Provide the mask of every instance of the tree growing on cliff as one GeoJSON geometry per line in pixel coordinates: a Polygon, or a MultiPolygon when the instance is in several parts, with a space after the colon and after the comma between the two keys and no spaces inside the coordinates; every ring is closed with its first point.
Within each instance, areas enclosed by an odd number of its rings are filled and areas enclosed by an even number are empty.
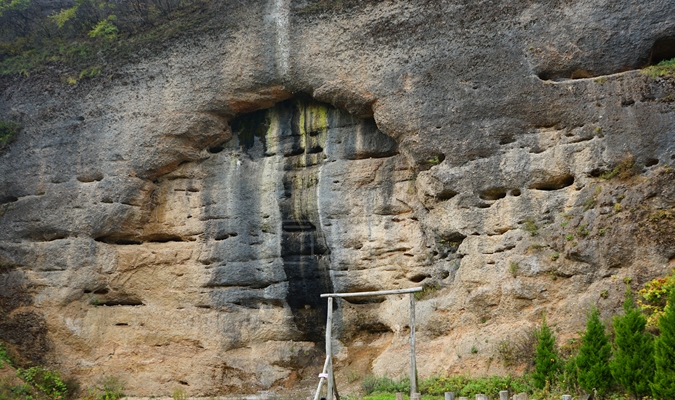
{"type": "Polygon", "coordinates": [[[615,380],[629,393],[635,398],[642,398],[650,393],[650,383],[654,376],[653,340],[645,331],[647,321],[644,315],[634,305],[632,291],[627,287],[623,306],[625,313],[621,316],[615,316],[613,323],[615,334],[613,353],[614,357],[609,366],[615,380]]]}
{"type": "Polygon", "coordinates": [[[657,399],[675,399],[675,290],[671,290],[665,312],[659,320],[660,335],[656,340],[654,345],[655,367],[655,373],[654,380],[651,386],[653,397],[657,399]]]}
{"type": "Polygon", "coordinates": [[[533,378],[535,386],[540,389],[544,389],[548,385],[553,384],[556,376],[560,369],[559,357],[556,350],[555,339],[551,330],[547,323],[545,313],[542,316],[542,325],[540,329],[537,333],[538,340],[536,349],[535,368],[533,378]]]}
{"type": "Polygon", "coordinates": [[[576,361],[578,382],[580,387],[588,392],[596,391],[598,395],[602,396],[612,385],[612,375],[608,364],[611,352],[611,346],[607,337],[604,324],[600,321],[598,309],[594,307],[587,316],[587,323],[586,330],[582,337],[582,343],[576,361]]]}

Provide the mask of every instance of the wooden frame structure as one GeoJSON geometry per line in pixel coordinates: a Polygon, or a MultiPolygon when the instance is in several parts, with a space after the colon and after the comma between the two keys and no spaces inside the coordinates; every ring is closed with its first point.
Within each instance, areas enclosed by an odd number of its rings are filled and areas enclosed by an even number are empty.
{"type": "Polygon", "coordinates": [[[405,294],[409,294],[410,300],[410,375],[411,399],[417,392],[417,375],[416,364],[415,341],[415,293],[423,291],[423,286],[405,289],[366,292],[346,293],[337,293],[321,294],[320,297],[328,299],[326,330],[326,358],[317,389],[314,400],[319,400],[320,394],[324,381],[327,381],[327,393],[326,400],[334,400],[333,396],[336,392],[332,358],[332,335],[333,301],[334,298],[355,297],[362,297],[405,294]]]}

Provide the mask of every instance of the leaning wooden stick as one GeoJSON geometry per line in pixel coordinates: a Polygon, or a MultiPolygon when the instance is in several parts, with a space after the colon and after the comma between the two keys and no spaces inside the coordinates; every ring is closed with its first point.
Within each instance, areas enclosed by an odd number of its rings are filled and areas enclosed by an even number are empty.
{"type": "Polygon", "coordinates": [[[319,400],[320,396],[320,393],[324,383],[328,376],[327,371],[329,360],[328,356],[326,359],[322,372],[319,376],[320,378],[319,382],[314,399],[315,400],[319,400]]]}

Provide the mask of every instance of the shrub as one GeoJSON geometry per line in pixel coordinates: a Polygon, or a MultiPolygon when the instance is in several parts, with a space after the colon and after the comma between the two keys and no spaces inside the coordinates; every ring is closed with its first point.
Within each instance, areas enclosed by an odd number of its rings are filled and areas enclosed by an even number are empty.
{"type": "Polygon", "coordinates": [[[610,364],[613,377],[626,391],[637,397],[647,396],[650,392],[649,384],[652,380],[654,375],[653,338],[645,333],[646,319],[633,303],[633,294],[627,284],[624,306],[625,315],[614,317],[613,325],[615,330],[614,351],[614,357],[610,364]]]}
{"type": "Polygon", "coordinates": [[[642,73],[653,78],[671,76],[675,76],[675,57],[674,59],[662,61],[656,65],[647,67],[648,68],[643,69],[642,73]]]}
{"type": "Polygon", "coordinates": [[[119,378],[115,377],[107,377],[102,380],[101,387],[102,393],[99,397],[100,400],[116,400],[124,397],[123,390],[123,383],[119,378]]]}
{"type": "Polygon", "coordinates": [[[400,392],[410,392],[410,383],[409,378],[404,378],[398,381],[384,377],[377,377],[370,375],[366,375],[361,383],[361,387],[365,395],[378,392],[387,392],[391,393],[400,392]]]}
{"type": "Polygon", "coordinates": [[[514,338],[506,338],[499,342],[496,349],[499,357],[502,363],[505,367],[508,367],[526,363],[528,368],[533,366],[535,356],[537,341],[537,329],[532,329],[519,336],[514,338]]]}
{"type": "Polygon", "coordinates": [[[0,345],[0,369],[4,368],[5,364],[7,364],[11,365],[11,361],[5,347],[1,342],[0,345]]]}
{"type": "Polygon", "coordinates": [[[534,220],[530,218],[529,218],[524,221],[524,224],[523,229],[529,233],[533,237],[538,235],[538,228],[534,220]]]}
{"type": "Polygon", "coordinates": [[[657,399],[671,399],[675,398],[675,305],[675,290],[671,290],[669,296],[669,305],[665,308],[665,312],[659,321],[659,325],[661,332],[654,344],[655,372],[654,380],[651,386],[653,397],[657,399]]]}
{"type": "Polygon", "coordinates": [[[460,376],[438,377],[434,377],[420,381],[420,389],[421,393],[434,396],[441,396],[446,392],[455,392],[458,396],[467,397],[475,397],[476,394],[486,394],[491,397],[498,396],[499,391],[506,390],[517,393],[520,392],[531,392],[533,388],[528,377],[497,376],[470,378],[466,376],[458,375],[460,376]]]}
{"type": "Polygon", "coordinates": [[[635,163],[635,158],[632,154],[628,154],[623,158],[622,158],[614,168],[610,171],[605,173],[600,176],[601,178],[606,180],[611,179],[617,176],[622,180],[627,179],[637,174],[637,167],[635,163]]]}
{"type": "Polygon", "coordinates": [[[113,39],[117,37],[119,31],[116,25],[112,22],[118,18],[114,15],[109,15],[106,19],[99,21],[96,25],[88,34],[91,38],[101,37],[107,39],[113,39]]]}
{"type": "Polygon", "coordinates": [[[60,399],[66,394],[67,390],[65,383],[61,379],[60,375],[57,371],[53,371],[43,367],[36,366],[26,369],[18,369],[17,374],[19,377],[29,384],[33,386],[41,392],[54,399],[60,399]]]}
{"type": "Polygon", "coordinates": [[[611,348],[608,338],[605,332],[605,327],[599,319],[599,311],[594,307],[588,315],[586,330],[582,337],[582,343],[575,361],[577,368],[577,380],[581,388],[588,392],[596,391],[601,397],[612,385],[612,375],[608,364],[610,356],[611,348]]]}
{"type": "Polygon", "coordinates": [[[643,312],[647,314],[647,326],[654,327],[658,326],[659,319],[664,312],[664,309],[667,303],[668,295],[675,287],[675,270],[670,275],[652,280],[646,283],[643,289],[638,292],[638,305],[643,312]]]}
{"type": "Polygon", "coordinates": [[[0,149],[4,148],[7,145],[13,140],[20,127],[19,123],[8,121],[4,121],[0,120],[0,149]]]}
{"type": "Polygon", "coordinates": [[[545,313],[542,317],[542,325],[540,329],[537,333],[537,344],[536,348],[535,369],[532,377],[536,388],[543,389],[547,386],[553,384],[556,376],[560,369],[559,357],[555,347],[555,338],[551,330],[546,321],[545,313]]]}

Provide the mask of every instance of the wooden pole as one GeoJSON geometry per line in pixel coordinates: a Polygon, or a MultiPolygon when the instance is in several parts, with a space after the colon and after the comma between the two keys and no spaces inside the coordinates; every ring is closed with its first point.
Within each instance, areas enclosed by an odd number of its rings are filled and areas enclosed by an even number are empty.
{"type": "Polygon", "coordinates": [[[327,382],[327,391],[326,400],[333,400],[333,392],[334,380],[332,360],[332,333],[333,301],[333,297],[328,297],[328,306],[327,313],[326,332],[325,336],[326,344],[327,370],[328,377],[327,382]]]}
{"type": "MultiPolygon", "coordinates": [[[[319,382],[314,398],[314,400],[319,400],[322,387],[326,378],[322,377],[321,376],[319,382]]],[[[326,357],[326,358],[323,369],[321,375],[326,375],[329,361],[329,357],[326,357]]]]}
{"type": "Polygon", "coordinates": [[[411,395],[411,399],[417,392],[417,376],[416,363],[415,340],[415,293],[411,292],[409,296],[410,296],[410,375],[411,395]]]}

